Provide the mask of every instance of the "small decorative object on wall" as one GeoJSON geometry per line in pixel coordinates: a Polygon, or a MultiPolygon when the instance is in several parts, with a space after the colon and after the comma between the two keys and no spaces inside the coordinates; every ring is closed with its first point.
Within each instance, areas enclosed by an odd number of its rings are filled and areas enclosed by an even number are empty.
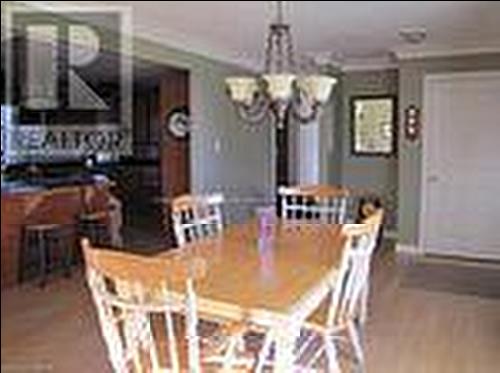
{"type": "Polygon", "coordinates": [[[170,134],[177,138],[185,138],[188,134],[191,129],[191,124],[192,126],[189,110],[187,107],[179,107],[171,110],[166,117],[165,124],[165,131],[170,134]]]}
{"type": "Polygon", "coordinates": [[[395,154],[396,150],[396,122],[397,112],[396,97],[388,95],[377,96],[358,96],[351,98],[351,153],[356,156],[389,156],[395,154]]]}
{"type": "Polygon", "coordinates": [[[405,130],[405,138],[409,141],[414,142],[420,138],[421,130],[421,120],[420,109],[413,105],[409,105],[405,110],[404,126],[405,130]]]}

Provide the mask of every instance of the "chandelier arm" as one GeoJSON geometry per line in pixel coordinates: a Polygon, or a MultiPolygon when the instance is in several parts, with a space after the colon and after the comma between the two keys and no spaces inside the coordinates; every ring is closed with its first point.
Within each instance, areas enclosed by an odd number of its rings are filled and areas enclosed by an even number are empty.
{"type": "Polygon", "coordinates": [[[262,123],[269,114],[270,112],[270,102],[264,97],[258,97],[253,100],[252,104],[247,105],[240,103],[235,103],[235,107],[238,114],[241,119],[248,123],[253,125],[262,123]]]}
{"type": "Polygon", "coordinates": [[[322,111],[322,107],[320,103],[313,101],[312,103],[300,90],[295,98],[290,103],[290,112],[293,117],[301,124],[306,125],[318,120],[321,115],[322,111]],[[306,105],[306,110],[300,110],[305,107],[303,106],[306,105]],[[307,113],[305,115],[304,111],[307,113]]]}
{"type": "Polygon", "coordinates": [[[303,125],[307,125],[318,120],[320,118],[322,111],[322,109],[320,105],[314,105],[311,109],[311,113],[307,115],[304,115],[298,111],[294,105],[292,105],[292,109],[291,111],[293,115],[294,119],[296,119],[299,123],[303,125]]]}

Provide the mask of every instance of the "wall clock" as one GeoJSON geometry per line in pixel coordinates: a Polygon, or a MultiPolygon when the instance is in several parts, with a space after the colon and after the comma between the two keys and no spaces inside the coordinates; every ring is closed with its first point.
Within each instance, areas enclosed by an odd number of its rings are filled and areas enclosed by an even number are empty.
{"type": "Polygon", "coordinates": [[[191,129],[192,124],[188,107],[179,107],[173,109],[167,114],[164,125],[165,131],[175,137],[181,139],[186,137],[191,129]]]}

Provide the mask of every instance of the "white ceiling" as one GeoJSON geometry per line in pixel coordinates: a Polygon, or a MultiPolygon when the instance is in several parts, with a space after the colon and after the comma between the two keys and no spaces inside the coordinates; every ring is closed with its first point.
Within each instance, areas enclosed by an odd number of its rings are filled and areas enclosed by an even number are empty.
{"type": "MultiPolygon", "coordinates": [[[[500,51],[500,1],[348,1],[290,1],[287,6],[287,13],[292,23],[296,47],[301,54],[315,54],[347,65],[385,63],[391,51],[407,52],[412,51],[440,54],[457,54],[464,52],[500,51]],[[428,37],[424,44],[417,47],[404,45],[398,34],[400,28],[425,27],[428,37]]],[[[273,7],[267,1],[101,1],[74,1],[63,3],[87,6],[101,4],[131,6],[134,33],[179,48],[211,56],[220,60],[242,63],[258,69],[261,61],[267,23],[271,20],[273,7]]]]}

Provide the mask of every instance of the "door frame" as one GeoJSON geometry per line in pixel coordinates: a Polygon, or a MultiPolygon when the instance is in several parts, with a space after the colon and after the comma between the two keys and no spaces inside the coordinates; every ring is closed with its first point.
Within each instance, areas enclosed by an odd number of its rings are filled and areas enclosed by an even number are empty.
{"type": "MultiPolygon", "coordinates": [[[[428,153],[429,145],[428,141],[430,138],[429,133],[425,127],[428,123],[426,121],[429,116],[429,107],[428,103],[429,97],[429,88],[433,83],[461,79],[474,79],[492,77],[500,77],[500,70],[483,70],[481,71],[455,72],[451,73],[428,73],[424,75],[422,85],[422,108],[423,128],[421,140],[421,159],[420,198],[419,228],[418,241],[418,250],[420,254],[432,254],[432,248],[426,247],[425,242],[426,232],[427,228],[425,223],[428,211],[428,189],[427,185],[428,173],[428,153]]],[[[450,256],[467,257],[467,253],[457,252],[450,252],[450,256]]],[[[480,259],[476,254],[469,257],[472,259],[480,259]]]]}

